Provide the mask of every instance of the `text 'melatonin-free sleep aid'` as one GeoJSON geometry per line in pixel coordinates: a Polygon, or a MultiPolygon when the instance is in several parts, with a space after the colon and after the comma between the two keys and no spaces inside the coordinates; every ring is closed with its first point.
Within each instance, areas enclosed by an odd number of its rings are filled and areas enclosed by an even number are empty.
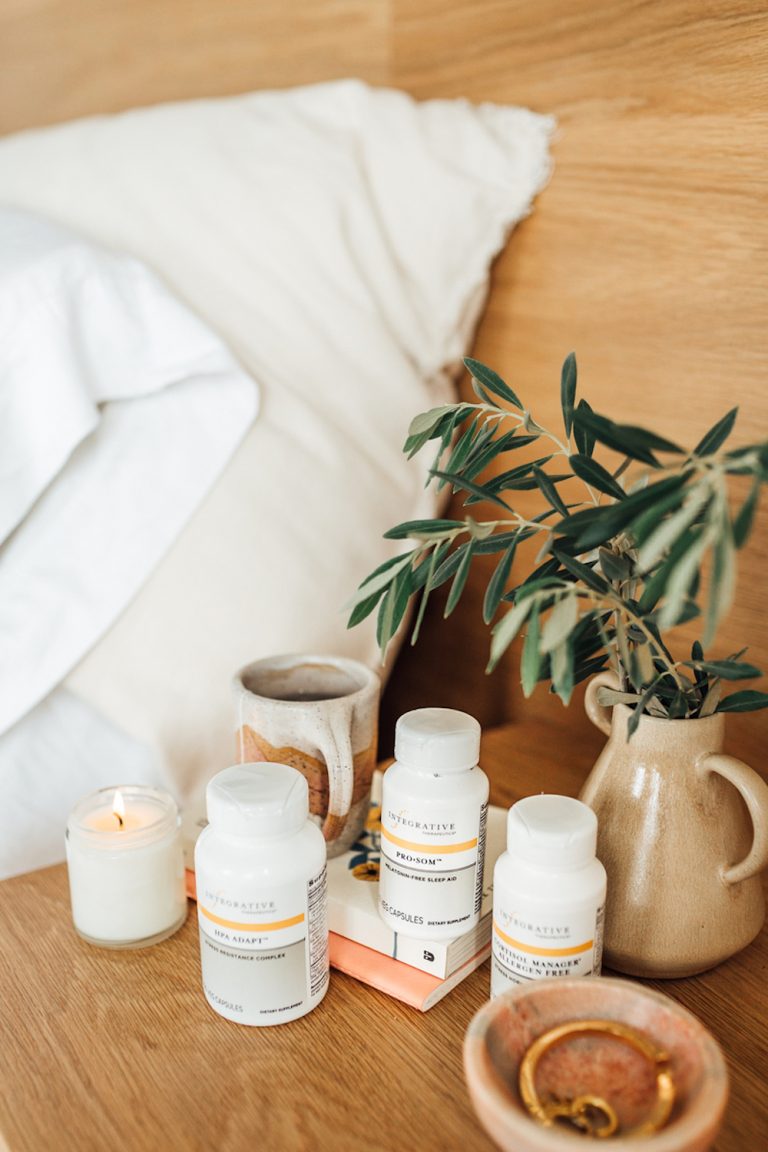
{"type": "Polygon", "coordinates": [[[477,720],[462,712],[443,708],[425,708],[406,713],[397,723],[395,741],[396,762],[384,773],[382,793],[379,913],[390,928],[404,935],[435,939],[459,936],[475,926],[480,915],[489,784],[478,764],[481,730],[477,720]]]}

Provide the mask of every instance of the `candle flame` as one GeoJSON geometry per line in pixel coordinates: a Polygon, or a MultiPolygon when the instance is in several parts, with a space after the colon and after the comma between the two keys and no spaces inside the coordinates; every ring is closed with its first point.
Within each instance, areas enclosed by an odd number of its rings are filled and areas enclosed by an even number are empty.
{"type": "Polygon", "coordinates": [[[124,800],[120,791],[116,790],[113,801],[113,812],[119,824],[119,827],[122,828],[124,824],[125,808],[124,800]]]}

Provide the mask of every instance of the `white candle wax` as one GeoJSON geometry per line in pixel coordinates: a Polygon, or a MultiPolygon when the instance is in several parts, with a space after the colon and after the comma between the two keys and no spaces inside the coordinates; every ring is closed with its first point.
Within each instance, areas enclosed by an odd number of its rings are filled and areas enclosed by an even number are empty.
{"type": "Polygon", "coordinates": [[[187,909],[179,816],[175,801],[166,793],[145,786],[129,786],[101,790],[82,799],[70,815],[67,827],[67,855],[73,918],[77,932],[90,942],[112,948],[145,946],[171,935],[185,921],[187,909]]]}

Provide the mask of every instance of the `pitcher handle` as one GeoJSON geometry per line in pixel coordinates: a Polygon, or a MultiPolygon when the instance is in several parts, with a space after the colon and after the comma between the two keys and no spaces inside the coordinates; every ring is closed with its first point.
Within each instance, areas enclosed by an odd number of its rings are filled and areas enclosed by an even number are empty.
{"type": "Polygon", "coordinates": [[[584,707],[589,720],[601,731],[607,735],[611,735],[611,709],[598,703],[597,692],[600,687],[607,687],[615,690],[618,686],[615,677],[609,672],[600,672],[593,677],[587,685],[584,701],[584,707]]]}
{"type": "Polygon", "coordinates": [[[335,715],[329,719],[324,736],[322,752],[325,760],[328,775],[329,793],[328,810],[322,829],[326,842],[338,839],[345,826],[352,802],[354,778],[354,759],[351,741],[351,709],[338,708],[335,715]]]}
{"type": "Polygon", "coordinates": [[[768,865],[768,786],[755,770],[734,757],[716,752],[705,756],[697,763],[698,774],[716,773],[733,785],[739,792],[747,807],[753,826],[753,841],[750,851],[742,861],[721,871],[722,877],[726,884],[733,885],[754,876],[768,865]]]}

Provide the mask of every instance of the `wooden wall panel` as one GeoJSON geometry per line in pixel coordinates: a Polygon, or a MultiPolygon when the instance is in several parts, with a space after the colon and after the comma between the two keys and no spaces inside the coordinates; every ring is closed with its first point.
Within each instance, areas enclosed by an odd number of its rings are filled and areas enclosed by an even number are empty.
{"type": "MultiPolygon", "coordinates": [[[[477,0],[447,6],[435,0],[394,0],[394,81],[420,97],[462,95],[474,99],[526,105],[558,116],[554,178],[496,266],[492,293],[474,354],[504,374],[545,422],[558,420],[560,363],[569,350],[578,352],[581,391],[595,407],[621,420],[643,422],[691,445],[729,406],[741,405],[735,441],[768,435],[768,10],[745,0],[728,3],[542,0],[477,0]]],[[[748,643],[753,661],[768,670],[768,581],[768,500],[760,511],[756,533],[742,559],[738,601],[714,645],[721,654],[748,643]]],[[[520,715],[516,656],[495,674],[506,680],[505,707],[520,715]]],[[[757,740],[768,735],[768,715],[761,713],[737,722],[757,740]]],[[[485,682],[475,706],[496,713],[500,688],[485,682]]],[[[441,625],[432,617],[425,643],[444,644],[441,625]]],[[[464,646],[475,681],[484,655],[464,646]]],[[[545,695],[525,708],[535,711],[561,707],[545,695]]],[[[453,688],[451,704],[467,698],[464,678],[453,688]]],[[[488,641],[476,616],[475,627],[485,647],[488,641]]],[[[418,683],[418,653],[410,677],[418,683]]]]}
{"type": "Polygon", "coordinates": [[[386,83],[389,66],[389,0],[4,0],[0,6],[0,133],[99,112],[108,112],[175,99],[232,94],[258,88],[281,87],[354,75],[375,83],[386,83]]]}

